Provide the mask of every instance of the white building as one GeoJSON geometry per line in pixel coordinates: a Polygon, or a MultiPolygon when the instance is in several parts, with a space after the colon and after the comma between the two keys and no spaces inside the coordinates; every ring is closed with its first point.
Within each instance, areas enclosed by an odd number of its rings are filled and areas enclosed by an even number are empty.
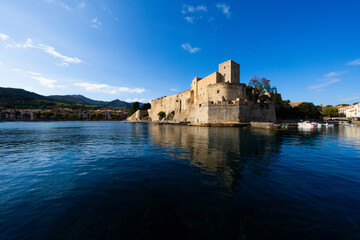
{"type": "Polygon", "coordinates": [[[339,107],[339,116],[344,115],[348,118],[360,118],[360,103],[356,103],[358,104],[343,107],[339,107]]]}

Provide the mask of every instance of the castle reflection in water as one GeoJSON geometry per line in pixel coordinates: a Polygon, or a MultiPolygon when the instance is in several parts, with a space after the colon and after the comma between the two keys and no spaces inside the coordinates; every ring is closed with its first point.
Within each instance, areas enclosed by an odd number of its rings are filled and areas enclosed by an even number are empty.
{"type": "Polygon", "coordinates": [[[277,156],[280,152],[282,139],[276,132],[267,130],[253,130],[237,128],[219,127],[191,127],[187,126],[157,125],[151,125],[149,129],[153,146],[166,149],[166,153],[177,159],[182,159],[189,162],[192,166],[200,168],[202,173],[214,175],[218,176],[218,181],[223,185],[230,187],[234,184],[236,179],[241,178],[242,172],[246,171],[266,177],[269,164],[277,160],[277,156]]]}

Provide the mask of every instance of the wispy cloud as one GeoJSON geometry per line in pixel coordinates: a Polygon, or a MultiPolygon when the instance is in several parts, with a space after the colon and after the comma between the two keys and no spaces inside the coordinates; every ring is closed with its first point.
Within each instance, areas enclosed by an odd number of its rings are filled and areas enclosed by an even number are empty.
{"type": "Polygon", "coordinates": [[[177,92],[178,90],[174,88],[171,88],[170,91],[172,91],[177,92]]]}
{"type": "Polygon", "coordinates": [[[192,17],[188,16],[184,18],[188,23],[194,23],[194,18],[196,17],[192,17]]]}
{"type": "Polygon", "coordinates": [[[184,14],[190,13],[201,12],[205,12],[207,11],[207,7],[203,5],[196,6],[188,5],[184,4],[181,12],[184,14]]]}
{"type": "Polygon", "coordinates": [[[354,66],[360,65],[360,58],[359,58],[357,59],[356,59],[347,63],[347,65],[354,66]]]}
{"type": "Polygon", "coordinates": [[[12,68],[11,71],[17,72],[21,72],[23,71],[19,68],[12,68]]]}
{"type": "Polygon", "coordinates": [[[73,11],[73,9],[71,8],[66,4],[62,2],[59,2],[59,4],[67,10],[69,11],[73,11]]]}
{"type": "Polygon", "coordinates": [[[96,16],[95,18],[94,18],[90,20],[91,26],[91,27],[96,28],[100,28],[102,24],[98,19],[96,16]]]}
{"type": "Polygon", "coordinates": [[[41,74],[36,72],[28,71],[26,72],[29,74],[35,76],[40,76],[41,74]]]}
{"type": "Polygon", "coordinates": [[[230,12],[230,6],[224,3],[217,3],[216,6],[219,10],[221,10],[224,15],[228,18],[230,18],[231,13],[230,12]]]}
{"type": "Polygon", "coordinates": [[[87,5],[85,1],[81,1],[80,6],[81,9],[85,8],[87,5]]]}
{"type": "Polygon", "coordinates": [[[61,61],[60,65],[64,65],[66,66],[71,63],[72,64],[76,64],[81,63],[83,62],[79,58],[66,56],[58,52],[54,47],[39,43],[33,43],[31,39],[29,37],[25,42],[21,43],[13,41],[12,41],[10,37],[2,33],[0,33],[0,37],[6,45],[5,46],[9,48],[30,48],[39,49],[46,53],[47,53],[52,56],[61,60],[61,61]]]}
{"type": "Polygon", "coordinates": [[[339,76],[344,74],[348,72],[346,71],[341,71],[339,72],[330,72],[324,75],[326,78],[330,78],[339,76]]]}
{"type": "Polygon", "coordinates": [[[41,76],[41,74],[36,72],[31,71],[27,71],[25,72],[29,74],[29,77],[35,80],[36,80],[42,85],[49,88],[65,88],[68,86],[60,85],[59,85],[57,80],[52,79],[41,76]]]}
{"type": "Polygon", "coordinates": [[[331,79],[325,80],[325,82],[318,84],[312,85],[308,88],[311,90],[316,90],[320,91],[324,89],[323,88],[329,85],[331,85],[337,82],[341,81],[341,79],[335,78],[336,79],[331,79]]]}
{"type": "Polygon", "coordinates": [[[355,93],[353,94],[352,95],[352,96],[348,98],[341,100],[345,102],[360,100],[360,93],[355,93]]]}
{"type": "Polygon", "coordinates": [[[105,84],[101,84],[83,83],[76,83],[73,85],[78,86],[90,92],[99,92],[111,94],[126,93],[140,93],[138,94],[145,92],[145,89],[143,88],[138,88],[118,87],[112,86],[105,84]]]}
{"type": "Polygon", "coordinates": [[[68,6],[68,5],[61,1],[57,0],[45,0],[48,2],[62,7],[69,11],[73,11],[73,9],[68,6]]]}
{"type": "Polygon", "coordinates": [[[132,99],[128,98],[124,100],[127,102],[139,102],[146,103],[147,102],[145,98],[134,98],[132,99]]]}
{"type": "Polygon", "coordinates": [[[66,86],[56,84],[59,82],[56,80],[52,79],[34,75],[34,76],[31,77],[31,78],[36,80],[42,85],[49,88],[65,88],[66,86]]]}
{"type": "Polygon", "coordinates": [[[8,35],[1,33],[0,34],[0,39],[4,41],[7,41],[10,37],[8,35]]]}
{"type": "Polygon", "coordinates": [[[180,46],[186,51],[187,51],[192,54],[200,51],[200,48],[198,47],[191,47],[189,43],[184,43],[180,46]]]}

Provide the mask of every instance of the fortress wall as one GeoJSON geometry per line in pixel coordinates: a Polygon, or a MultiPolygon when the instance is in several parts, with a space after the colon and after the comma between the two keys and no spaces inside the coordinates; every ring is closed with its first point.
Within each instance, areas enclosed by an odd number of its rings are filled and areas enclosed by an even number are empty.
{"type": "Polygon", "coordinates": [[[275,106],[272,102],[270,103],[268,103],[268,108],[266,107],[261,108],[260,105],[261,104],[253,104],[251,108],[251,121],[262,122],[266,122],[271,121],[269,122],[274,122],[276,121],[275,106]]]}
{"type": "Polygon", "coordinates": [[[213,84],[208,86],[208,101],[216,103],[222,100],[222,96],[223,97],[227,100],[236,100],[236,98],[245,99],[246,99],[246,85],[244,84],[239,84],[223,83],[219,83],[217,84],[213,84]]]}
{"type": "Polygon", "coordinates": [[[209,108],[206,106],[204,107],[195,107],[191,113],[189,120],[190,122],[197,123],[206,123],[210,122],[208,120],[209,116],[208,111],[209,108]]]}
{"type": "Polygon", "coordinates": [[[240,106],[238,105],[211,105],[207,108],[209,108],[208,113],[209,116],[208,121],[210,123],[235,123],[240,122],[240,106]]]}
{"type": "Polygon", "coordinates": [[[207,92],[207,86],[211,84],[215,84],[221,82],[223,79],[222,75],[220,73],[216,72],[202,79],[197,82],[197,94],[195,97],[197,106],[198,104],[202,104],[202,105],[207,103],[207,97],[208,99],[207,92]]]}
{"type": "Polygon", "coordinates": [[[161,111],[165,112],[167,116],[168,115],[174,110],[175,114],[174,120],[179,121],[183,121],[182,118],[186,118],[189,114],[192,106],[193,104],[193,91],[191,90],[186,90],[186,91],[173,95],[152,100],[151,103],[151,107],[150,116],[152,120],[159,120],[158,113],[161,111]]]}

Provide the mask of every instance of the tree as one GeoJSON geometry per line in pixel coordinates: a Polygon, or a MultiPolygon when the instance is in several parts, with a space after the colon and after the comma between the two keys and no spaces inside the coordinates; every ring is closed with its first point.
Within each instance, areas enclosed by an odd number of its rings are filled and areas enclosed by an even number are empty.
{"type": "Polygon", "coordinates": [[[286,105],[290,105],[288,104],[292,102],[289,100],[283,100],[283,104],[286,105]]]}
{"type": "Polygon", "coordinates": [[[141,110],[146,110],[151,108],[151,104],[149,103],[145,103],[141,106],[141,110]]]}
{"type": "Polygon", "coordinates": [[[92,112],[89,117],[90,117],[91,121],[92,120],[96,119],[97,115],[95,112],[92,112]]]}
{"type": "Polygon", "coordinates": [[[54,113],[49,111],[45,112],[43,112],[42,115],[45,119],[50,119],[53,115],[54,117],[54,113]]]}
{"type": "Polygon", "coordinates": [[[60,112],[55,112],[54,114],[54,118],[60,120],[58,119],[62,119],[62,115],[63,116],[60,112]]]}
{"type": "Polygon", "coordinates": [[[279,105],[281,104],[280,98],[277,92],[277,91],[276,89],[274,95],[273,100],[274,104],[279,105]]]}
{"type": "Polygon", "coordinates": [[[322,109],[323,111],[323,115],[327,117],[335,117],[339,116],[338,108],[330,106],[327,106],[322,109]]]}
{"type": "Polygon", "coordinates": [[[134,102],[130,108],[128,112],[128,116],[130,116],[136,112],[136,111],[140,109],[140,103],[138,102],[134,102]]]}
{"type": "Polygon", "coordinates": [[[14,114],[15,119],[18,119],[21,114],[19,111],[15,111],[14,114]]]}
{"type": "Polygon", "coordinates": [[[270,80],[264,77],[260,79],[260,77],[256,76],[255,76],[249,81],[248,85],[252,86],[254,88],[260,92],[264,92],[266,91],[273,92],[277,89],[274,87],[273,89],[270,84],[270,80]]]}
{"type": "Polygon", "coordinates": [[[70,117],[71,119],[75,120],[79,119],[80,115],[79,117],[79,114],[78,114],[74,113],[76,114],[71,114],[70,117]]]}
{"type": "Polygon", "coordinates": [[[298,117],[303,118],[307,118],[314,119],[319,118],[321,114],[318,110],[316,106],[312,103],[311,103],[306,102],[302,103],[297,107],[298,117]]]}
{"type": "Polygon", "coordinates": [[[164,119],[166,117],[166,113],[162,111],[161,110],[158,114],[160,120],[164,119]]]}

